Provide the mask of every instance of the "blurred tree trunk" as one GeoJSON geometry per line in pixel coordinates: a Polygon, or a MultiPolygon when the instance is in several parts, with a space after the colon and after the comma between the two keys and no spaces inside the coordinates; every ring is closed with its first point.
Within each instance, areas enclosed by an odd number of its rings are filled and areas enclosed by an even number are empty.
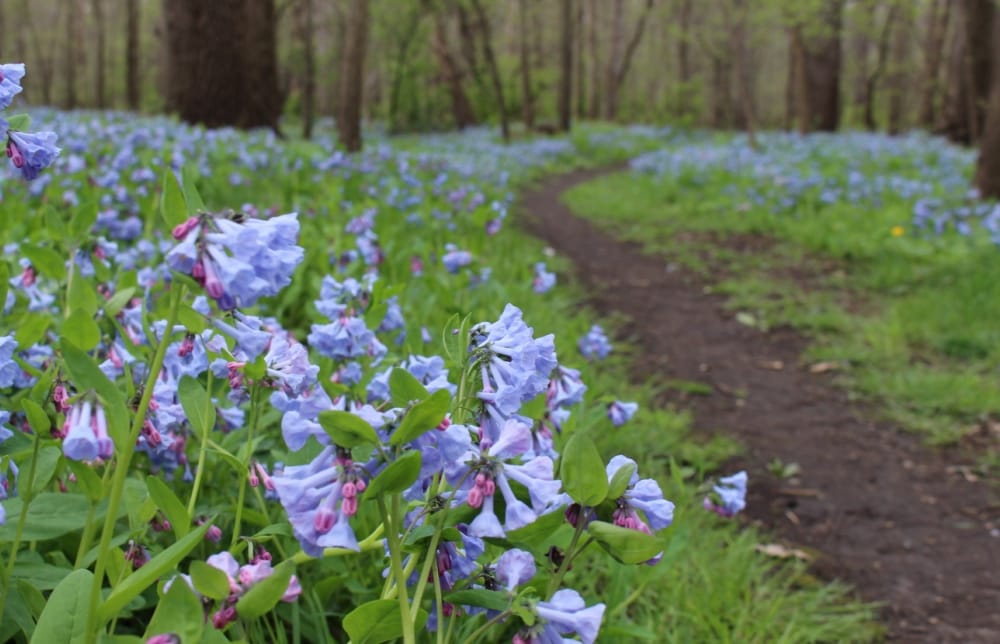
{"type": "MultiPolygon", "coordinates": [[[[527,12],[527,0],[518,0],[518,7],[520,58],[522,89],[522,116],[526,129],[530,131],[534,128],[534,95],[532,86],[528,36],[529,32],[529,24],[527,12]]],[[[570,41],[569,46],[573,46],[570,41]]]]}
{"type": "Polygon", "coordinates": [[[472,0],[472,8],[475,13],[477,29],[482,39],[483,54],[493,87],[494,95],[497,105],[500,121],[502,139],[505,143],[510,141],[510,129],[503,88],[503,84],[498,64],[495,57],[491,41],[492,35],[490,24],[481,4],[480,0],[472,0]]]}
{"type": "Polygon", "coordinates": [[[691,107],[689,98],[691,90],[690,84],[693,78],[690,50],[690,36],[693,0],[681,0],[678,19],[679,29],[677,47],[677,55],[679,79],[681,86],[679,96],[679,110],[683,115],[687,115],[691,107]]]}
{"type": "Polygon", "coordinates": [[[448,43],[446,17],[441,11],[431,5],[430,0],[425,0],[422,5],[433,14],[434,25],[432,47],[441,69],[449,94],[452,106],[452,112],[456,128],[460,130],[477,123],[477,118],[463,86],[463,74],[457,62],[452,54],[448,43]]]}
{"type": "MultiPolygon", "coordinates": [[[[313,0],[299,0],[299,4],[295,7],[296,29],[298,38],[301,42],[303,59],[302,102],[302,136],[306,139],[311,139],[315,118],[316,91],[314,31],[315,33],[313,0]]],[[[393,118],[390,112],[390,123],[393,118]]]]}
{"type": "Polygon", "coordinates": [[[460,39],[460,48],[470,72],[476,85],[481,91],[485,91],[485,85],[481,74],[476,45],[477,37],[482,36],[479,32],[482,25],[477,22],[473,22],[461,0],[447,0],[457,16],[460,39]]]}
{"type": "Polygon", "coordinates": [[[887,129],[889,134],[894,135],[899,134],[903,129],[904,125],[903,121],[905,108],[904,103],[907,87],[906,69],[910,63],[908,46],[910,34],[913,28],[911,11],[903,9],[896,23],[892,40],[892,53],[887,78],[888,107],[887,116],[887,129]]]}
{"type": "Polygon", "coordinates": [[[406,73],[409,68],[408,59],[411,48],[417,34],[419,25],[425,11],[433,11],[433,7],[425,0],[419,5],[412,8],[402,29],[402,33],[393,32],[392,38],[397,44],[395,60],[393,61],[389,92],[388,105],[389,132],[397,132],[401,130],[398,120],[398,114],[403,82],[406,73]]]}
{"type": "Polygon", "coordinates": [[[803,41],[805,57],[807,96],[810,113],[810,130],[835,131],[838,127],[841,107],[840,90],[841,62],[841,44],[844,0],[830,0],[824,4],[819,17],[821,22],[821,32],[815,37],[803,41]]]}
{"type": "Polygon", "coordinates": [[[573,54],[576,66],[573,86],[576,98],[576,118],[584,118],[586,114],[586,72],[583,45],[584,41],[585,13],[585,5],[584,0],[575,0],[576,10],[575,24],[573,28],[574,54],[573,54]]]}
{"type": "Polygon", "coordinates": [[[64,72],[65,87],[64,104],[66,108],[71,110],[77,108],[77,64],[80,59],[79,44],[81,39],[79,34],[80,22],[78,0],[66,0],[67,13],[66,20],[66,29],[64,47],[64,72]]]}
{"type": "Polygon", "coordinates": [[[732,113],[733,100],[731,84],[732,74],[732,65],[725,55],[714,52],[711,56],[712,70],[712,127],[718,129],[726,129],[732,127],[734,119],[732,113]]]}
{"type": "Polygon", "coordinates": [[[574,16],[572,0],[561,0],[561,42],[560,53],[561,62],[557,101],[558,123],[560,131],[569,132],[571,125],[571,109],[573,74],[573,26],[574,16]]]}
{"type": "Polygon", "coordinates": [[[967,73],[969,78],[971,91],[971,103],[969,128],[970,142],[975,142],[983,130],[986,108],[990,95],[994,51],[992,38],[994,34],[995,0],[965,0],[965,28],[967,43],[967,73]]]}
{"type": "Polygon", "coordinates": [[[107,105],[106,86],[105,79],[106,27],[103,0],[92,0],[91,6],[94,17],[96,58],[95,63],[95,101],[97,109],[105,109],[107,105]]]}
{"type": "Polygon", "coordinates": [[[341,75],[338,96],[340,118],[337,125],[341,144],[350,152],[360,151],[362,147],[361,124],[361,113],[363,100],[364,66],[367,48],[369,25],[368,0],[351,0],[346,21],[344,51],[341,67],[341,75]]]}
{"type": "Polygon", "coordinates": [[[591,119],[600,117],[602,83],[599,44],[600,46],[598,27],[600,23],[598,12],[601,5],[601,0],[590,0],[588,15],[588,35],[590,54],[590,90],[588,116],[591,119]]]}
{"type": "Polygon", "coordinates": [[[795,120],[800,134],[805,134],[810,131],[811,117],[812,115],[808,96],[809,90],[807,75],[807,59],[800,26],[792,27],[790,38],[793,64],[793,87],[795,120]]]}
{"type": "MultiPolygon", "coordinates": [[[[1000,65],[993,65],[991,72],[991,87],[989,99],[985,115],[984,130],[982,136],[974,183],[980,193],[980,197],[986,199],[1000,199],[1000,65]]],[[[991,48],[994,53],[1000,53],[1000,42],[995,41],[991,48]]]]}
{"type": "Polygon", "coordinates": [[[789,31],[789,36],[787,46],[787,60],[786,77],[784,98],[785,102],[784,109],[784,118],[783,129],[790,132],[795,123],[796,109],[795,104],[796,94],[795,85],[797,77],[796,66],[798,62],[796,54],[796,50],[793,46],[791,31],[789,31]]]}
{"type": "Polygon", "coordinates": [[[209,126],[269,127],[277,131],[283,99],[278,83],[276,52],[275,8],[273,0],[163,0],[168,56],[168,102],[185,121],[209,126]]]}
{"type": "Polygon", "coordinates": [[[627,44],[624,43],[624,13],[623,0],[615,0],[610,62],[608,73],[607,87],[605,93],[606,99],[604,117],[609,120],[613,120],[617,118],[619,108],[620,92],[622,85],[631,65],[632,60],[643,35],[648,18],[653,5],[653,0],[647,0],[633,32],[627,44]]]}
{"type": "Polygon", "coordinates": [[[928,37],[925,52],[925,61],[923,73],[923,82],[918,119],[918,124],[927,129],[934,127],[936,110],[936,99],[939,92],[939,75],[950,15],[951,0],[938,0],[930,9],[928,37]]]}
{"type": "Polygon", "coordinates": [[[752,53],[747,43],[747,23],[749,19],[749,0],[733,0],[732,8],[734,16],[730,20],[728,6],[724,10],[731,37],[732,56],[735,61],[735,73],[743,126],[748,136],[748,140],[751,148],[757,149],[755,109],[752,88],[753,83],[752,74],[752,53]]]}
{"type": "Polygon", "coordinates": [[[126,94],[128,108],[133,111],[138,111],[141,103],[141,88],[139,76],[139,47],[140,9],[139,0],[126,0],[126,94]]]}
{"type": "Polygon", "coordinates": [[[884,71],[888,54],[890,36],[900,7],[895,4],[890,4],[878,39],[875,64],[865,82],[863,99],[864,115],[864,124],[868,130],[875,130],[877,126],[875,117],[874,102],[875,92],[878,82],[884,71]]]}

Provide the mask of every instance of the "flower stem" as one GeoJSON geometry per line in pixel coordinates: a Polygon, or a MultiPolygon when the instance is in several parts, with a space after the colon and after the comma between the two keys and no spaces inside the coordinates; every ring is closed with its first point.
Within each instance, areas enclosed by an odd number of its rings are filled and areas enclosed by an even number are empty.
{"type": "MultiPolygon", "coordinates": [[[[249,469],[252,465],[254,435],[259,419],[259,405],[260,385],[253,383],[251,393],[251,418],[246,441],[247,457],[240,478],[240,485],[235,512],[234,525],[230,548],[234,548],[239,541],[243,508],[249,474],[249,469]]],[[[199,474],[203,464],[199,463],[199,474]]]]}
{"type": "MultiPolygon", "coordinates": [[[[199,437],[200,439],[198,465],[192,490],[187,509],[189,517],[193,518],[197,499],[205,467],[210,430],[206,422],[203,436],[199,437]]],[[[213,373],[209,368],[207,378],[206,387],[209,397],[211,397],[213,373]]]]}
{"type": "Polygon", "coordinates": [[[392,505],[392,514],[390,514],[384,498],[380,496],[377,500],[384,523],[387,527],[386,532],[390,554],[392,574],[396,582],[403,633],[404,644],[415,644],[415,629],[410,617],[410,606],[406,586],[407,578],[402,566],[401,547],[398,537],[398,525],[400,521],[400,499],[398,494],[393,494],[391,501],[392,505]]]}
{"type": "Polygon", "coordinates": [[[97,642],[98,619],[98,613],[104,576],[110,554],[110,544],[114,533],[119,508],[123,495],[131,459],[151,401],[156,381],[161,371],[174,326],[179,316],[180,305],[186,293],[186,286],[180,283],[172,291],[167,323],[151,363],[144,389],[133,419],[128,438],[125,444],[117,446],[118,450],[111,492],[108,499],[108,506],[99,546],[94,578],[90,593],[86,637],[89,642],[97,642]]]}
{"type": "Polygon", "coordinates": [[[11,544],[7,566],[2,569],[3,585],[0,595],[0,612],[6,604],[11,577],[13,573],[30,503],[33,499],[34,493],[33,489],[37,462],[40,449],[40,440],[37,433],[33,433],[33,454],[27,480],[27,486],[22,486],[24,493],[18,523],[16,527],[14,539],[11,544]]]}
{"type": "Polygon", "coordinates": [[[560,585],[564,576],[568,569],[575,552],[576,547],[583,532],[585,521],[582,516],[577,522],[575,531],[569,546],[561,563],[556,573],[550,580],[546,595],[546,599],[550,599],[560,585]]]}

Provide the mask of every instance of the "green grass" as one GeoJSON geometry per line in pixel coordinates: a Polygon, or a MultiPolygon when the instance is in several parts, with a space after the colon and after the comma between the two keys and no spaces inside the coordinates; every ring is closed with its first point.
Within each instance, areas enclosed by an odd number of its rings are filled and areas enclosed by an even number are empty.
{"type": "Polygon", "coordinates": [[[657,177],[626,171],[576,187],[564,198],[574,211],[597,222],[618,237],[642,242],[646,252],[667,254],[713,283],[716,291],[728,295],[730,308],[743,314],[740,319],[764,330],[787,324],[807,333],[814,341],[805,359],[841,362],[840,380],[860,396],[876,401],[881,414],[904,429],[919,432],[932,443],[950,444],[972,431],[982,419],[1000,417],[1000,324],[1000,251],[979,236],[968,239],[953,235],[930,239],[914,236],[910,229],[897,238],[891,228],[908,222],[910,202],[892,199],[878,208],[837,204],[821,209],[804,207],[793,213],[777,214],[765,206],[750,207],[722,193],[730,178],[722,172],[709,175],[703,186],[690,185],[684,177],[657,177]],[[765,252],[747,255],[734,251],[716,240],[743,234],[759,235],[775,241],[765,252]]]}

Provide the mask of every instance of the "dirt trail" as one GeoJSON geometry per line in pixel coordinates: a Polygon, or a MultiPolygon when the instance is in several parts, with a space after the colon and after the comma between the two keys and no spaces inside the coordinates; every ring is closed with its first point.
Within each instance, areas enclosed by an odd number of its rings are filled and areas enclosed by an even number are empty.
{"type": "Polygon", "coordinates": [[[696,429],[734,434],[749,447],[744,462],[751,475],[750,517],[765,523],[787,541],[819,552],[815,568],[823,578],[838,578],[855,585],[863,598],[884,603],[883,617],[892,640],[907,642],[1000,642],[1000,499],[986,484],[969,482],[954,470],[959,458],[955,453],[924,449],[913,438],[866,420],[843,392],[832,385],[828,374],[813,374],[799,362],[805,339],[785,329],[764,333],[736,322],[722,307],[724,298],[704,294],[704,283],[684,271],[669,266],[670,258],[643,255],[637,245],[618,241],[572,213],[559,199],[566,189],[621,168],[579,171],[553,178],[522,195],[523,225],[576,264],[579,280],[590,289],[592,305],[602,312],[619,311],[630,319],[623,332],[642,347],[633,376],[642,381],[649,373],[710,384],[714,393],[682,402],[693,412],[696,429]],[[775,458],[802,466],[796,481],[781,481],[766,473],[766,464],[775,458]]]}

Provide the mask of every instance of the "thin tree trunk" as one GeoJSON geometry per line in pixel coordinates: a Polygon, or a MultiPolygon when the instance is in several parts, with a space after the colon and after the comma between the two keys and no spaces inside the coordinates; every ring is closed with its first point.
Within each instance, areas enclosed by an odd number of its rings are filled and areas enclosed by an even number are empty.
{"type": "Polygon", "coordinates": [[[756,150],[758,146],[756,136],[756,122],[751,77],[752,63],[750,59],[751,53],[747,45],[746,27],[748,19],[749,8],[746,0],[735,0],[734,7],[736,18],[731,27],[733,55],[735,62],[735,72],[743,120],[743,125],[747,133],[750,146],[756,150]]]}
{"type": "Polygon", "coordinates": [[[510,142],[510,130],[508,116],[504,96],[502,80],[491,42],[491,29],[480,0],[472,0],[472,6],[476,15],[478,29],[482,37],[483,54],[491,80],[499,114],[503,142],[510,142]]]}
{"type": "Polygon", "coordinates": [[[653,5],[653,0],[647,0],[630,39],[622,51],[624,10],[621,5],[622,0],[616,0],[611,62],[609,67],[608,86],[606,90],[605,116],[609,121],[617,118],[619,107],[620,91],[644,32],[648,17],[653,5]]]}
{"type": "Polygon", "coordinates": [[[588,36],[590,51],[590,90],[588,114],[589,118],[598,118],[600,114],[602,85],[602,71],[600,59],[598,27],[600,20],[598,9],[601,5],[601,0],[591,0],[588,6],[589,22],[589,31],[588,36]]]}
{"type": "Polygon", "coordinates": [[[518,0],[518,7],[520,51],[520,60],[522,87],[522,117],[526,129],[530,131],[534,128],[534,98],[531,77],[531,67],[528,42],[529,26],[527,11],[527,0],[518,0]]]}
{"type": "Polygon", "coordinates": [[[77,64],[80,59],[78,45],[80,41],[79,34],[79,26],[80,22],[78,0],[67,0],[66,5],[68,9],[66,20],[66,28],[64,48],[65,60],[64,58],[65,108],[71,110],[77,108],[77,86],[76,82],[77,72],[77,64]]]}
{"type": "Polygon", "coordinates": [[[810,130],[811,114],[809,96],[809,86],[807,78],[807,60],[800,26],[795,26],[791,31],[791,47],[793,52],[794,68],[794,83],[795,111],[797,127],[800,134],[807,134],[810,130]]]}
{"type": "Polygon", "coordinates": [[[864,100],[864,122],[867,129],[872,130],[876,129],[876,123],[874,111],[874,99],[876,86],[884,70],[889,48],[889,37],[899,9],[898,5],[892,4],[889,9],[878,40],[876,63],[866,82],[864,100]]]}
{"type": "Polygon", "coordinates": [[[560,131],[569,132],[571,125],[571,110],[573,63],[572,57],[573,53],[573,11],[572,0],[561,0],[561,45],[560,49],[561,57],[560,73],[557,102],[557,108],[560,131]]]}
{"type": "Polygon", "coordinates": [[[141,87],[139,77],[139,54],[140,43],[139,39],[140,17],[140,9],[139,0],[126,0],[126,93],[128,108],[133,111],[138,111],[141,103],[141,87]]]}
{"type": "Polygon", "coordinates": [[[887,129],[889,134],[894,135],[899,134],[904,126],[904,102],[907,86],[905,69],[909,62],[908,57],[908,37],[912,29],[909,13],[904,11],[897,21],[893,36],[891,64],[887,78],[888,104],[887,117],[887,129]]]}
{"type": "Polygon", "coordinates": [[[576,97],[576,112],[577,118],[584,118],[586,114],[586,71],[583,45],[584,41],[583,37],[585,24],[585,5],[584,0],[576,0],[576,20],[574,28],[574,56],[576,65],[574,89],[576,97]]]}
{"type": "Polygon", "coordinates": [[[339,98],[340,103],[338,128],[341,144],[350,152],[360,151],[362,147],[361,124],[361,113],[363,100],[364,68],[367,47],[369,14],[368,0],[352,0],[349,7],[345,32],[344,54],[342,62],[339,98]]]}
{"type": "Polygon", "coordinates": [[[935,108],[937,95],[939,91],[939,76],[945,41],[950,15],[951,0],[938,0],[931,10],[929,33],[926,48],[926,55],[923,73],[923,82],[918,121],[924,128],[931,129],[934,125],[936,112],[935,108]]]}
{"type": "Polygon", "coordinates": [[[313,0],[299,0],[299,4],[296,8],[296,30],[303,49],[302,110],[302,136],[306,139],[311,139],[315,118],[316,90],[315,68],[314,21],[314,11],[313,0]]]}
{"type": "Polygon", "coordinates": [[[95,90],[96,108],[101,109],[107,108],[107,102],[105,78],[106,29],[104,11],[103,0],[92,0],[91,6],[94,17],[95,29],[95,47],[96,51],[95,70],[95,90]]]}
{"type": "Polygon", "coordinates": [[[693,4],[693,0],[681,0],[678,19],[680,29],[678,34],[677,49],[678,72],[680,81],[679,108],[683,116],[687,115],[691,107],[689,98],[691,94],[691,82],[693,78],[693,71],[691,61],[690,32],[693,4]]]}
{"type": "Polygon", "coordinates": [[[447,27],[443,13],[431,7],[430,2],[425,2],[423,6],[433,12],[434,26],[432,47],[440,65],[450,96],[453,116],[456,128],[460,130],[477,122],[476,115],[464,89],[462,72],[449,47],[447,36],[447,27]]]}

